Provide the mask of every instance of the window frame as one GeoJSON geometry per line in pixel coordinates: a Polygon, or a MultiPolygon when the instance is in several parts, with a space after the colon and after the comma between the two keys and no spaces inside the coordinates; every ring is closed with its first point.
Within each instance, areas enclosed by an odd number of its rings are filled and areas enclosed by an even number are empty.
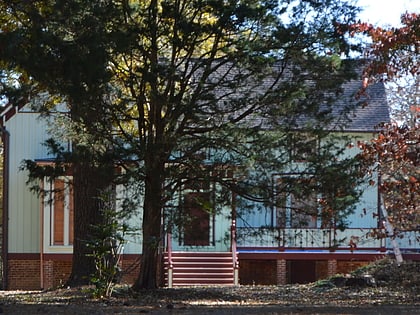
{"type": "Polygon", "coordinates": [[[293,205],[293,201],[296,197],[290,192],[280,192],[279,188],[281,181],[285,178],[291,178],[295,179],[304,178],[304,174],[290,173],[283,174],[273,174],[273,211],[272,220],[274,227],[281,229],[320,229],[322,222],[321,223],[322,218],[319,205],[318,206],[319,193],[315,191],[313,193],[313,203],[316,208],[316,215],[301,213],[295,213],[299,216],[307,216],[312,218],[309,225],[305,226],[302,224],[294,224],[293,205]],[[279,206],[279,200],[282,199],[281,204],[284,206],[279,206]]]}
{"type": "Polygon", "coordinates": [[[181,219],[183,221],[182,217],[187,214],[185,213],[186,209],[184,207],[187,196],[198,194],[208,194],[208,200],[211,204],[213,211],[209,212],[208,229],[209,240],[207,245],[191,244],[185,244],[185,228],[184,224],[180,226],[181,230],[179,241],[179,246],[192,247],[203,247],[207,248],[215,246],[215,213],[214,209],[215,205],[214,194],[214,182],[211,181],[203,184],[202,186],[200,182],[204,180],[199,179],[196,183],[190,184],[180,190],[179,198],[180,196],[179,203],[181,207],[180,211],[181,219]]]}
{"type": "Polygon", "coordinates": [[[73,207],[72,196],[72,176],[60,176],[60,177],[53,179],[45,177],[43,181],[43,187],[42,210],[43,222],[42,226],[43,244],[43,253],[73,253],[73,241],[70,240],[74,233],[72,224],[75,220],[70,217],[74,213],[71,208],[73,207]],[[64,181],[63,198],[63,244],[54,244],[55,222],[54,223],[55,214],[56,182],[57,180],[64,181]]]}

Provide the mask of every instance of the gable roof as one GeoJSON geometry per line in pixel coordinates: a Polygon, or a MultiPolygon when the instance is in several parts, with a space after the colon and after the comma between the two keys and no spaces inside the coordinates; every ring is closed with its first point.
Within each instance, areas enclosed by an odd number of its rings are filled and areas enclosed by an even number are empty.
{"type": "MultiPolygon", "coordinates": [[[[389,122],[390,118],[390,114],[387,101],[386,90],[383,82],[374,83],[362,91],[362,77],[360,73],[360,77],[344,83],[342,87],[343,93],[335,101],[332,108],[332,113],[335,120],[327,129],[332,130],[352,132],[375,132],[380,124],[384,122],[389,122]]],[[[8,104],[0,109],[0,126],[4,126],[4,124],[23,108],[28,104],[24,101],[21,101],[17,104],[8,104]]],[[[297,119],[302,123],[311,117],[307,117],[302,119],[297,119]]],[[[360,62],[353,60],[357,67],[360,67],[360,62]]]]}

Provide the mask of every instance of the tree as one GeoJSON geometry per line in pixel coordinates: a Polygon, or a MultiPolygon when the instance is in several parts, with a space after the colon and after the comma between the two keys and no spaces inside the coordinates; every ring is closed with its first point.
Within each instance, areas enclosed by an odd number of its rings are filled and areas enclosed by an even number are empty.
{"type": "MultiPolygon", "coordinates": [[[[108,161],[121,165],[127,178],[141,186],[139,190],[143,198],[143,248],[140,274],[135,289],[157,287],[158,249],[162,242],[161,223],[163,217],[168,225],[174,224],[182,204],[176,203],[177,193],[197,183],[216,182],[220,188],[217,202],[230,203],[233,194],[251,202],[274,203],[272,173],[285,171],[305,173],[308,178],[318,179],[324,175],[324,184],[331,177],[333,169],[346,179],[358,176],[353,159],[337,159],[343,149],[330,141],[321,141],[330,137],[325,127],[334,125],[333,103],[341,94],[341,84],[355,75],[351,63],[342,62],[340,55],[347,46],[345,38],[334,25],[351,22],[358,10],[346,1],[257,1],[189,0],[167,1],[153,0],[146,2],[134,1],[103,1],[93,4],[82,1],[39,1],[33,4],[22,1],[7,1],[6,13],[13,12],[13,25],[7,24],[0,35],[0,57],[29,74],[30,78],[53,96],[59,95],[71,104],[71,118],[80,134],[85,135],[101,148],[111,148],[108,161]],[[291,145],[303,152],[311,151],[315,142],[319,146],[308,158],[307,163],[295,166],[289,149],[291,145]],[[296,136],[303,132],[305,137],[296,136]]],[[[332,193],[322,202],[325,209],[336,209],[337,213],[329,217],[340,220],[357,197],[356,185],[348,185],[352,180],[343,180],[349,190],[332,187],[338,194],[332,193]]],[[[102,165],[104,152],[89,147],[81,162],[95,157],[95,165],[102,165]]],[[[321,180],[315,180],[312,187],[301,182],[300,192],[310,189],[327,190],[321,180]]],[[[210,211],[218,211],[213,203],[210,211]]]]}
{"type": "MultiPolygon", "coordinates": [[[[371,143],[360,143],[362,150],[361,157],[368,167],[373,167],[381,173],[381,182],[372,184],[378,184],[384,204],[384,218],[390,224],[386,233],[393,239],[405,231],[417,230],[419,226],[419,206],[420,174],[418,170],[420,153],[419,106],[419,69],[418,57],[420,50],[419,42],[420,22],[420,15],[413,13],[406,13],[401,16],[402,27],[385,29],[365,23],[358,23],[350,26],[351,34],[357,32],[366,34],[372,39],[372,44],[367,53],[370,60],[365,70],[366,80],[366,85],[377,80],[385,80],[395,94],[389,99],[394,113],[395,122],[382,125],[377,136],[371,143]]],[[[402,257],[396,258],[402,261],[402,257]]]]}
{"type": "Polygon", "coordinates": [[[402,27],[393,27],[386,29],[362,22],[340,26],[341,32],[349,32],[350,37],[358,33],[366,34],[372,41],[365,53],[370,62],[365,71],[366,77],[370,80],[380,77],[382,79],[389,80],[398,77],[409,75],[417,76],[419,72],[418,54],[420,49],[418,40],[419,34],[419,23],[420,17],[418,13],[406,13],[401,16],[402,27]]]}
{"type": "Polygon", "coordinates": [[[384,199],[390,221],[394,227],[396,236],[400,232],[408,231],[417,229],[420,223],[419,219],[419,201],[418,194],[420,187],[420,176],[418,168],[420,160],[420,132],[417,124],[416,128],[411,128],[407,126],[399,126],[396,124],[388,124],[380,131],[377,137],[367,144],[361,144],[363,151],[362,155],[370,165],[376,163],[380,170],[381,180],[379,187],[381,194],[384,199]]]}
{"type": "MultiPolygon", "coordinates": [[[[76,1],[66,3],[62,1],[51,2],[47,1],[26,2],[22,1],[4,1],[0,4],[2,25],[0,37],[1,44],[0,57],[9,76],[14,80],[13,84],[3,85],[3,93],[10,103],[18,103],[30,101],[47,115],[58,103],[66,102],[69,108],[69,113],[72,123],[67,139],[72,141],[72,153],[68,154],[54,141],[50,141],[52,153],[57,154],[55,176],[58,169],[64,171],[63,163],[71,163],[73,171],[74,195],[74,236],[72,272],[68,284],[75,285],[88,283],[90,275],[95,271],[94,261],[86,242],[92,232],[92,226],[102,223],[101,208],[105,207],[101,197],[112,183],[114,166],[106,149],[106,143],[100,138],[91,136],[98,121],[95,108],[101,104],[101,99],[105,93],[103,81],[107,77],[105,64],[106,56],[102,41],[106,27],[98,21],[108,22],[104,18],[106,8],[95,4],[76,1]],[[47,92],[47,102],[36,104],[36,97],[30,100],[29,95],[36,95],[41,92],[47,92]]],[[[50,175],[49,170],[38,167],[29,161],[27,166],[33,179],[50,175]]],[[[63,124],[58,130],[67,127],[63,124]]]]}
{"type": "MultiPolygon", "coordinates": [[[[216,182],[226,190],[253,202],[272,203],[271,177],[273,172],[290,168],[291,160],[288,155],[290,140],[298,127],[304,129],[312,138],[326,138],[323,127],[331,118],[330,105],[350,71],[337,56],[345,43],[335,30],[330,18],[340,18],[338,14],[344,12],[350,17],[356,8],[337,2],[333,5],[327,1],[304,1],[291,7],[289,2],[265,1],[187,1],[152,1],[146,4],[133,5],[126,11],[127,29],[133,29],[142,36],[133,42],[129,53],[117,54],[112,67],[120,106],[109,111],[110,121],[120,121],[118,134],[136,165],[129,169],[144,187],[143,224],[143,247],[141,269],[135,288],[152,288],[156,286],[156,274],[159,266],[158,249],[162,240],[161,229],[162,215],[171,224],[179,214],[169,212],[167,205],[174,203],[174,194],[195,181],[216,182]],[[291,21],[283,24],[281,18],[290,9],[291,21]],[[226,176],[229,168],[234,172],[234,176],[226,176]]],[[[321,152],[308,165],[307,173],[314,172],[316,164],[320,168],[321,152]]],[[[297,143],[303,147],[311,145],[303,139],[297,143]]],[[[331,158],[327,164],[323,158],[325,169],[333,163],[331,158]]],[[[225,192],[225,204],[230,199],[225,192]]]]}

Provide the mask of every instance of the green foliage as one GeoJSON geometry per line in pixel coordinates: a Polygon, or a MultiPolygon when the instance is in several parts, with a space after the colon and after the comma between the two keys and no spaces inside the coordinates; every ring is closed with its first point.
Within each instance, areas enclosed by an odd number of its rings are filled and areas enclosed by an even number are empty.
{"type": "MultiPolygon", "coordinates": [[[[94,297],[111,297],[115,285],[119,280],[121,276],[121,259],[123,248],[127,241],[127,236],[133,234],[135,230],[126,222],[132,214],[132,208],[128,207],[129,203],[123,202],[123,209],[108,208],[104,208],[102,214],[104,219],[103,223],[93,226],[91,231],[92,235],[87,241],[87,245],[92,251],[91,256],[94,258],[96,269],[95,273],[90,276],[90,281],[95,287],[92,291],[94,297]]],[[[109,199],[113,197],[106,195],[104,198],[105,203],[109,204],[109,199]]]]}
{"type": "MultiPolygon", "coordinates": [[[[129,182],[142,187],[144,194],[143,247],[145,264],[138,287],[154,287],[156,260],[156,240],[160,240],[161,218],[164,207],[173,204],[178,192],[195,180],[204,178],[247,200],[272,205],[272,173],[297,171],[315,176],[334,173],[328,169],[341,170],[347,163],[334,163],[334,159],[326,154],[328,147],[313,155],[306,167],[291,167],[294,161],[288,154],[291,136],[298,128],[311,136],[325,137],[328,132],[320,132],[333,121],[332,106],[340,96],[342,83],[354,77],[351,65],[336,58],[350,49],[345,37],[336,30],[336,24],[351,22],[358,10],[348,1],[280,1],[275,0],[211,1],[193,0],[169,1],[70,1],[9,1],[0,3],[2,25],[0,29],[0,61],[21,78],[21,96],[27,97],[46,90],[54,101],[46,102],[45,111],[50,112],[59,99],[68,103],[72,125],[71,135],[76,161],[88,161],[93,168],[104,163],[121,165],[129,182]],[[234,169],[234,176],[227,177],[217,170],[234,169]]],[[[352,189],[346,196],[335,187],[327,186],[334,190],[330,195],[329,206],[338,195],[339,217],[345,214],[344,208],[356,199],[352,189]]],[[[353,172],[341,172],[342,176],[354,176],[353,172]]],[[[231,194],[225,193],[226,200],[231,200],[231,194]]],[[[327,176],[320,183],[329,183],[327,176]]],[[[174,212],[181,207],[172,207],[174,212]]]]}

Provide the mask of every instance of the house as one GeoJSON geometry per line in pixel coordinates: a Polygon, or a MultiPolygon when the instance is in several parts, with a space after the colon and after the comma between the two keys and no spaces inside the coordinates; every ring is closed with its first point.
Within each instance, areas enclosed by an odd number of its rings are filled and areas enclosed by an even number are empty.
{"type": "MultiPolygon", "coordinates": [[[[291,195],[285,196],[283,210],[273,207],[254,212],[245,217],[235,217],[235,207],[224,206],[215,216],[206,212],[194,201],[197,194],[202,198],[210,198],[209,192],[218,192],[218,187],[209,184],[198,191],[186,192],[187,209],[196,221],[200,229],[186,227],[181,238],[167,231],[165,238],[164,256],[165,262],[165,286],[211,284],[279,284],[308,282],[338,273],[346,273],[358,267],[388,254],[392,249],[387,240],[368,237],[371,230],[381,228],[379,195],[376,186],[367,187],[354,214],[349,217],[350,226],[343,231],[333,228],[324,228],[320,219],[316,214],[295,220],[292,204],[301,202],[291,195]]],[[[42,164],[52,163],[52,158],[45,147],[41,145],[48,137],[46,121],[38,119],[39,113],[32,111],[29,106],[9,104],[0,113],[3,154],[2,256],[3,284],[4,289],[35,289],[55,287],[65,282],[71,270],[72,250],[72,188],[67,177],[50,180],[46,178],[42,184],[52,195],[39,197],[26,186],[27,172],[19,170],[23,159],[30,159],[42,164]],[[53,195],[53,191],[61,191],[62,196],[53,195]]],[[[389,118],[383,84],[378,84],[369,89],[368,106],[359,108],[350,114],[351,123],[344,129],[336,132],[346,132],[357,140],[369,140],[375,131],[374,126],[389,118]]],[[[133,239],[125,246],[122,261],[123,281],[132,282],[138,272],[141,249],[141,236],[133,239]]],[[[407,259],[420,259],[419,232],[407,232],[405,238],[397,240],[407,259]]],[[[359,83],[355,80],[345,88],[349,91],[356,91],[359,83]]],[[[356,154],[357,148],[349,148],[348,154],[356,154]]],[[[280,179],[288,174],[272,174],[280,179]]]]}

